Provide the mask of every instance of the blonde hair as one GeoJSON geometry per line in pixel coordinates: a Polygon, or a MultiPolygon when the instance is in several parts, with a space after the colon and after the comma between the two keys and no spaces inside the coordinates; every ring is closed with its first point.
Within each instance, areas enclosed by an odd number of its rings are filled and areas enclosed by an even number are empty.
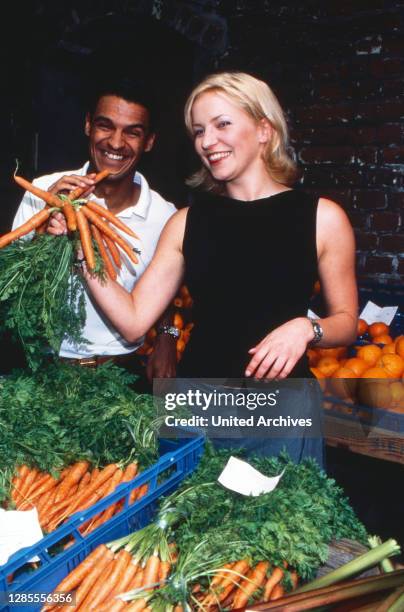
{"type": "MultiPolygon", "coordinates": [[[[299,175],[295,162],[288,153],[288,128],[283,111],[274,93],[266,83],[246,73],[240,72],[223,72],[210,75],[194,88],[187,100],[184,111],[186,127],[190,135],[193,136],[191,114],[193,105],[198,96],[208,92],[217,92],[222,93],[258,122],[263,119],[267,119],[273,130],[273,136],[267,144],[263,154],[263,158],[267,171],[273,179],[288,186],[293,184],[299,175]]],[[[224,192],[224,185],[214,179],[207,167],[203,166],[187,180],[187,184],[192,187],[201,187],[207,190],[219,192],[224,192]]]]}

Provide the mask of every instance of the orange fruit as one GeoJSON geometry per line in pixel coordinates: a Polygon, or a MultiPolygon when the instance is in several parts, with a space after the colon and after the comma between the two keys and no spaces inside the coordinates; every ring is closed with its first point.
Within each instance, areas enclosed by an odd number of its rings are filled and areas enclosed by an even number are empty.
{"type": "Polygon", "coordinates": [[[377,366],[373,366],[375,367],[371,367],[363,373],[361,378],[363,379],[368,378],[377,379],[384,378],[388,378],[389,376],[387,372],[384,368],[377,366]]]}
{"type": "Polygon", "coordinates": [[[364,360],[369,366],[374,366],[380,357],[382,353],[382,349],[374,344],[365,345],[360,347],[357,351],[357,357],[364,360]]]}
{"type": "Polygon", "coordinates": [[[308,348],[306,354],[308,358],[310,368],[311,367],[315,367],[319,358],[318,352],[311,348],[308,348]]]}
{"type": "Polygon", "coordinates": [[[404,336],[400,336],[396,339],[395,346],[395,350],[396,354],[400,356],[404,359],[404,336]]]}
{"type": "Polygon", "coordinates": [[[321,289],[320,281],[318,280],[316,280],[313,287],[313,293],[316,295],[320,293],[321,289]]]}
{"type": "Polygon", "coordinates": [[[368,326],[367,322],[363,319],[359,318],[358,320],[357,327],[357,335],[360,336],[364,334],[368,331],[368,326]]]}
{"type": "Polygon", "coordinates": [[[393,341],[392,343],[386,344],[382,347],[382,353],[385,354],[395,354],[395,344],[393,341]]]}
{"type": "Polygon", "coordinates": [[[389,326],[384,323],[380,322],[376,322],[369,325],[368,330],[369,333],[372,338],[384,334],[389,334],[389,326]]]}
{"type": "Polygon", "coordinates": [[[183,299],[179,297],[176,297],[173,301],[174,306],[178,308],[182,308],[183,306],[183,299]]]}
{"type": "Polygon", "coordinates": [[[382,334],[372,338],[372,341],[376,344],[382,344],[384,345],[391,344],[393,341],[390,335],[386,334],[382,334]]]}
{"type": "Polygon", "coordinates": [[[352,357],[345,362],[345,367],[350,369],[359,379],[365,371],[365,370],[369,368],[369,364],[362,359],[358,357],[352,357]]]}
{"type": "Polygon", "coordinates": [[[178,312],[177,311],[174,315],[173,320],[173,325],[179,329],[183,329],[184,325],[184,321],[182,315],[178,312]]]}
{"type": "Polygon", "coordinates": [[[183,339],[178,339],[176,345],[176,347],[177,351],[182,352],[184,351],[186,345],[183,339]]]}
{"type": "Polygon", "coordinates": [[[310,367],[311,372],[312,372],[316,379],[324,379],[325,377],[325,376],[318,368],[314,367],[310,367]]]}
{"type": "Polygon", "coordinates": [[[357,376],[353,371],[345,367],[339,367],[328,381],[328,388],[331,393],[341,399],[348,400],[354,400],[357,383],[357,376]]]}
{"type": "Polygon", "coordinates": [[[319,356],[322,357],[332,357],[338,359],[345,357],[347,352],[347,347],[332,347],[328,348],[319,348],[315,349],[319,356]]]}
{"type": "Polygon", "coordinates": [[[340,367],[332,374],[332,378],[341,378],[339,379],[348,378],[357,378],[357,376],[354,371],[349,368],[350,367],[343,366],[341,367],[340,367]]]}
{"type": "Polygon", "coordinates": [[[368,406],[379,408],[387,408],[391,405],[392,399],[390,387],[389,383],[382,381],[360,380],[358,386],[358,397],[359,403],[368,406]]]}
{"type": "Polygon", "coordinates": [[[392,406],[399,408],[404,408],[404,383],[401,381],[395,381],[390,384],[390,390],[391,394],[392,406]]]}
{"type": "Polygon", "coordinates": [[[334,357],[321,357],[317,363],[317,367],[322,373],[325,377],[329,377],[339,368],[339,364],[338,360],[334,357]]]}
{"type": "Polygon", "coordinates": [[[404,370],[404,360],[399,355],[395,354],[383,354],[378,361],[377,364],[378,367],[382,367],[388,373],[389,377],[394,378],[399,378],[404,370]]]}

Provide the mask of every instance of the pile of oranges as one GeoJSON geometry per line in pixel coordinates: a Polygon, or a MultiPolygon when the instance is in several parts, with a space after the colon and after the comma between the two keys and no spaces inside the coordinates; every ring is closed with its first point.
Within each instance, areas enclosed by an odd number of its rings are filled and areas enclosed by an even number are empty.
{"type": "MultiPolygon", "coordinates": [[[[192,307],[193,301],[188,289],[184,284],[180,289],[178,294],[173,301],[173,306],[178,309],[174,314],[172,324],[180,330],[180,336],[177,341],[176,345],[177,355],[177,362],[179,362],[182,357],[183,352],[190,338],[191,331],[194,325],[192,322],[186,322],[189,319],[188,312],[192,307]]],[[[157,329],[154,327],[147,332],[144,344],[138,349],[137,354],[144,355],[148,355],[153,352],[155,339],[157,335],[157,329]]]]}
{"type": "Polygon", "coordinates": [[[369,325],[362,319],[358,320],[358,336],[369,335],[370,342],[362,346],[355,346],[356,355],[349,358],[347,347],[327,348],[313,348],[308,350],[309,365],[313,374],[322,381],[323,388],[328,392],[350,402],[355,402],[374,407],[404,412],[404,334],[392,339],[389,327],[384,323],[379,322],[369,325]]]}

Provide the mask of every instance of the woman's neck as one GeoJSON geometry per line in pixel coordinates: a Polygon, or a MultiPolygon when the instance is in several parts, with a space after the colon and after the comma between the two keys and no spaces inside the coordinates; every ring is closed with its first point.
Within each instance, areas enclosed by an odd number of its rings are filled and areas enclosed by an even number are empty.
{"type": "Polygon", "coordinates": [[[237,180],[226,182],[226,193],[230,198],[245,201],[252,201],[268,197],[289,189],[289,188],[273,179],[265,172],[265,174],[259,172],[254,175],[251,174],[247,177],[243,177],[237,180]]]}

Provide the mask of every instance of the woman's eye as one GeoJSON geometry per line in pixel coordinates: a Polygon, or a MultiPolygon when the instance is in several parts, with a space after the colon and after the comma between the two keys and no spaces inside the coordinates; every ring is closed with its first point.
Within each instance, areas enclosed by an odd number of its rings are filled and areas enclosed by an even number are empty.
{"type": "Polygon", "coordinates": [[[194,138],[200,137],[203,133],[203,130],[201,129],[197,129],[199,130],[194,130],[194,138]]]}
{"type": "Polygon", "coordinates": [[[226,120],[222,120],[224,121],[220,121],[218,125],[219,128],[223,128],[231,124],[230,123],[230,122],[226,120]]]}

